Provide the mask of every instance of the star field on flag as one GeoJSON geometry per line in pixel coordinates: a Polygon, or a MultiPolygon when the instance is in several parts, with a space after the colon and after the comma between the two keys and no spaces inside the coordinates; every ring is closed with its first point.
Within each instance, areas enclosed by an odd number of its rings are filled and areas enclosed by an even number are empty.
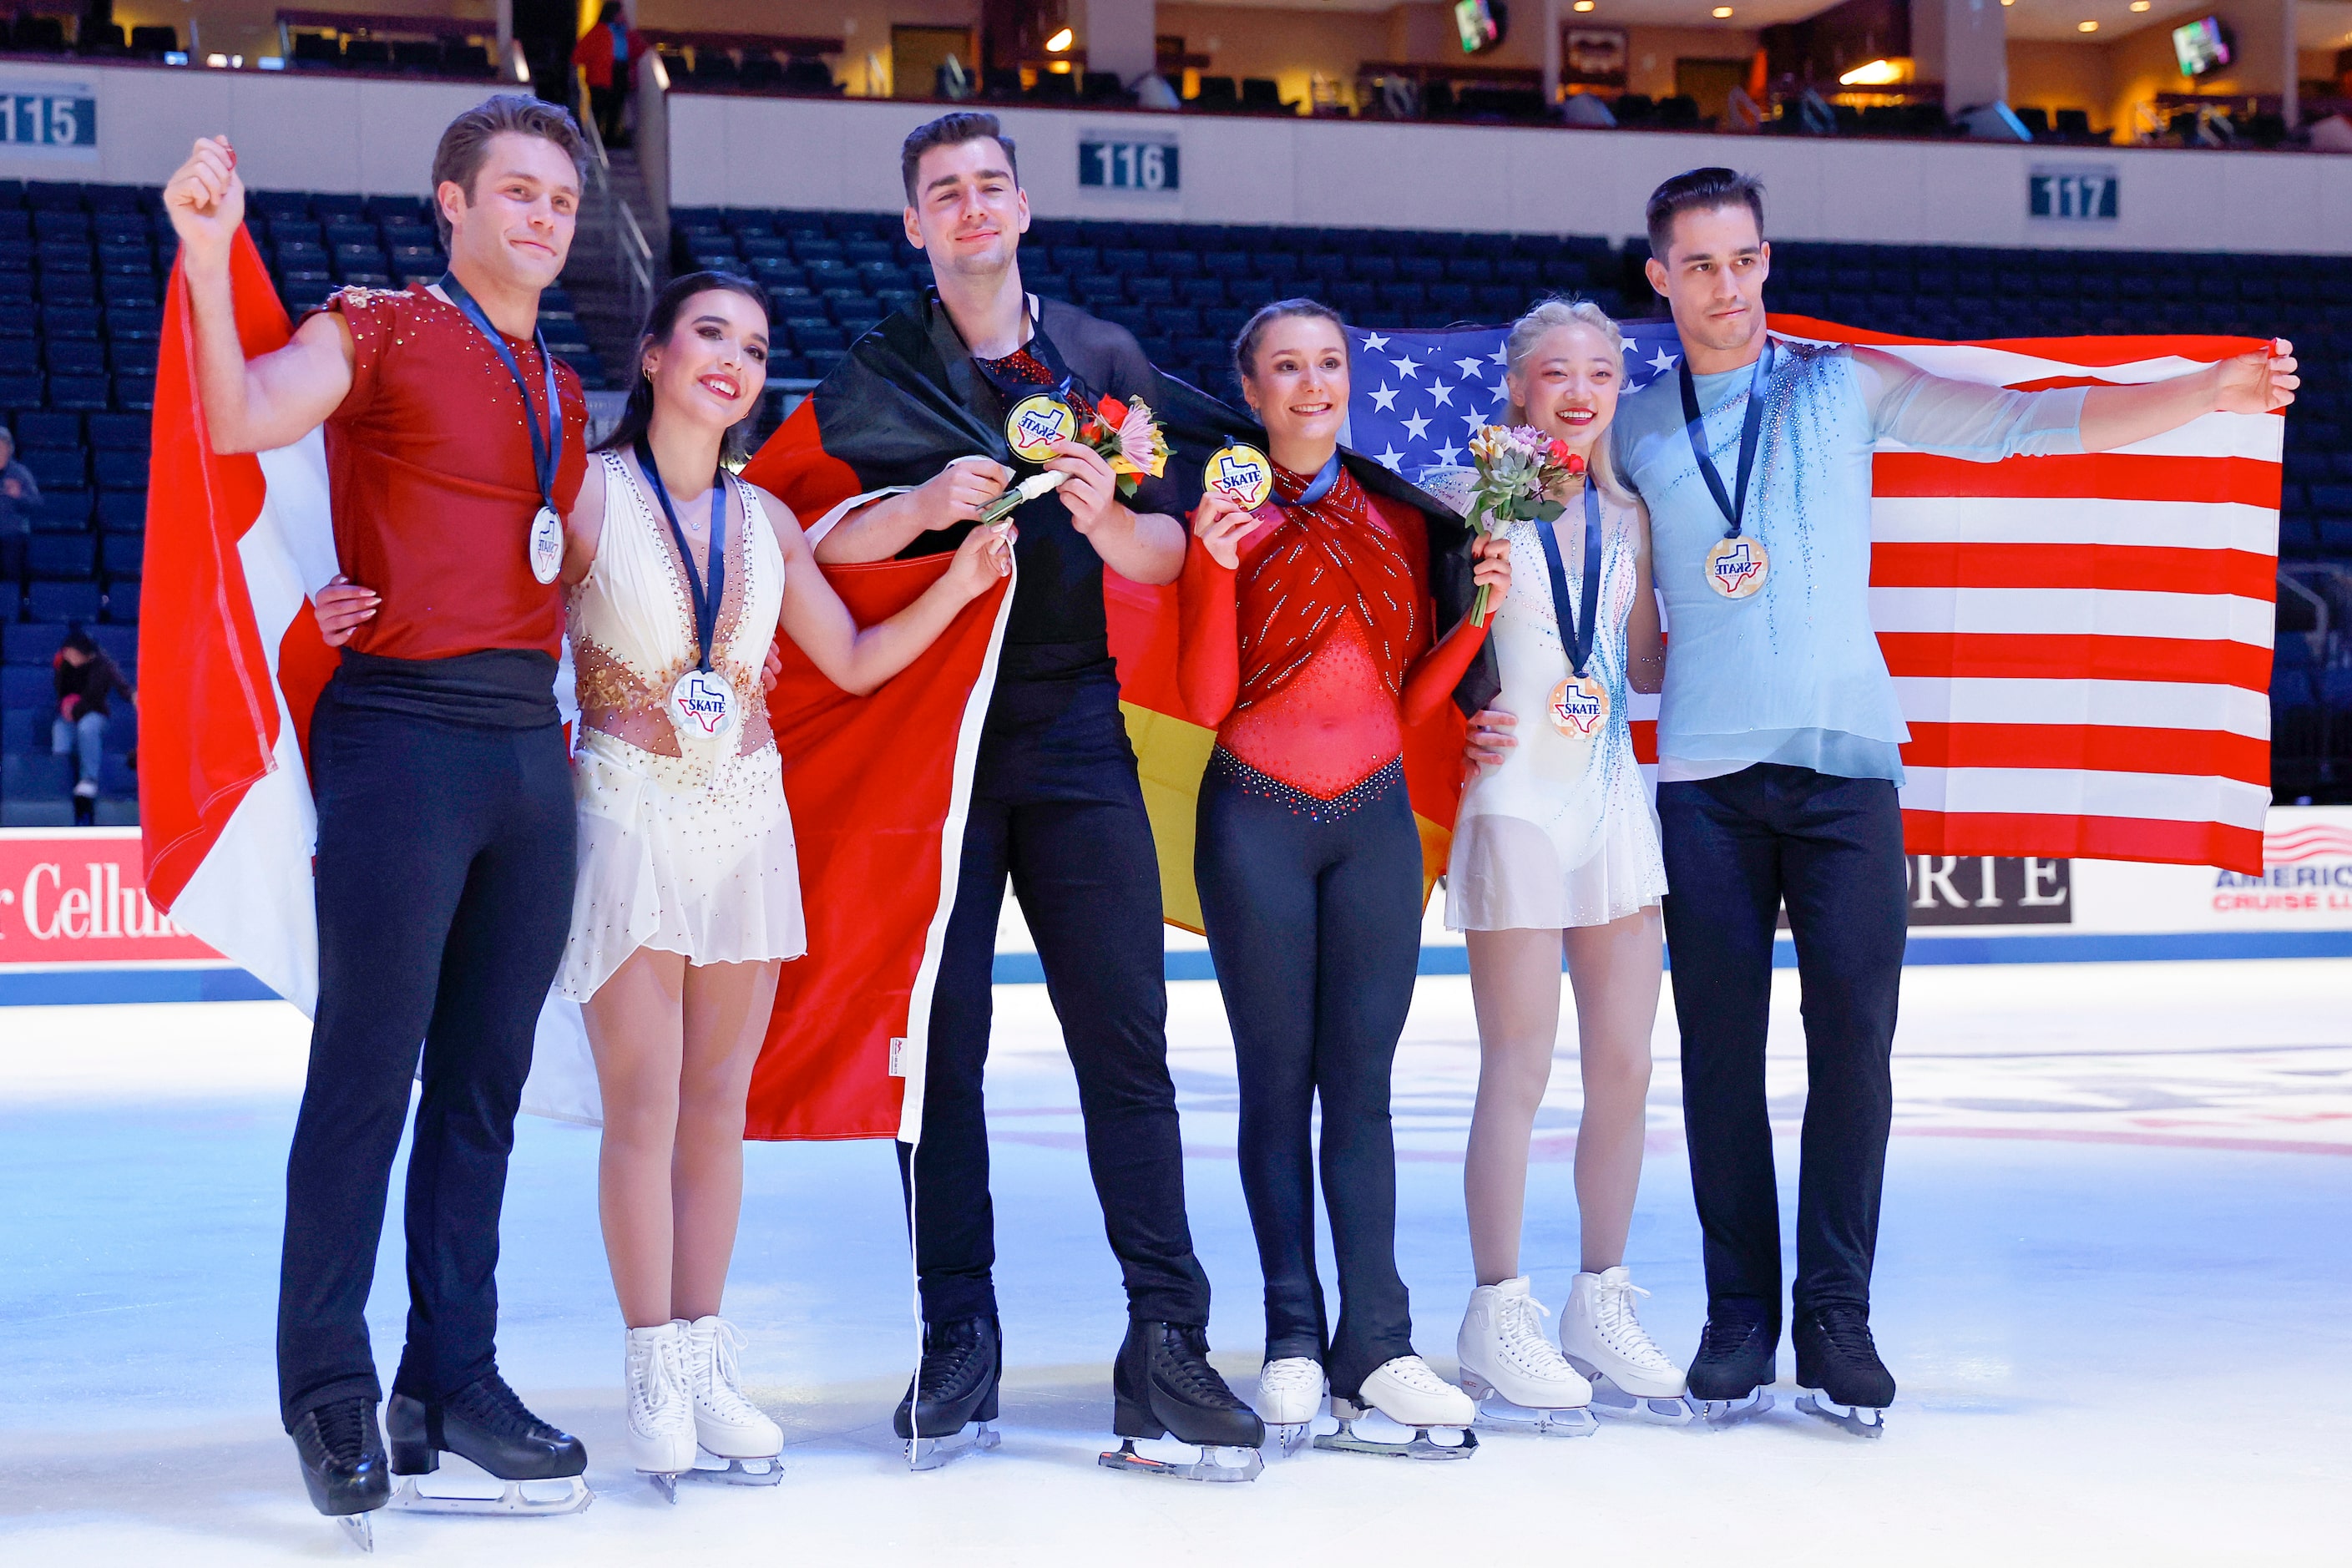
{"type": "MultiPolygon", "coordinates": [[[[1352,388],[1348,444],[1411,479],[1428,468],[1457,465],[1464,461],[1468,437],[1506,416],[1504,327],[1489,326],[1428,331],[1348,329],[1352,388]]],[[[1670,321],[1621,322],[1625,340],[1625,393],[1634,392],[1678,365],[1681,351],[1670,321]]]]}

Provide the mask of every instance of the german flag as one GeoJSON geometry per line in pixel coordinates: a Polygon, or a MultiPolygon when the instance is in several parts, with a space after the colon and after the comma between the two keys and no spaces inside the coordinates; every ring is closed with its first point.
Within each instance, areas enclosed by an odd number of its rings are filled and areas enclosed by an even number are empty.
{"type": "MultiPolygon", "coordinates": [[[[930,998],[955,885],[974,763],[1013,591],[1011,583],[971,605],[924,658],[868,698],[838,690],[787,640],[779,645],[784,670],[768,701],[796,831],[809,954],[782,967],[768,1037],[753,1077],[746,1136],[757,1139],[917,1138],[930,998]]],[[[1015,464],[999,424],[971,407],[958,387],[974,374],[944,321],[902,310],[866,335],[748,464],[743,476],[781,498],[816,538],[863,499],[922,484],[958,457],[1015,464]]],[[[1175,587],[1141,585],[1105,572],[1105,609],[1126,720],[1158,848],[1166,919],[1196,932],[1202,922],[1192,873],[1196,798],[1214,735],[1188,718],[1177,687],[1179,619],[1175,587]]],[[[1407,785],[1423,839],[1424,892],[1444,865],[1461,786],[1463,714],[1445,709],[1407,736],[1407,785]]],[[[1168,471],[1184,496],[1198,496],[1206,459],[1228,441],[1265,442],[1254,421],[1185,383],[1158,374],[1144,399],[1160,417],[1172,451],[1168,471]]],[[[1368,491],[1418,508],[1427,517],[1435,626],[1451,626],[1471,602],[1470,531],[1460,517],[1376,462],[1349,452],[1342,458],[1368,491]]],[[[949,564],[945,554],[823,569],[861,626],[886,617],[921,594],[949,564]]],[[[1493,689],[1490,655],[1467,678],[1456,703],[1472,711],[1493,689]]]]}

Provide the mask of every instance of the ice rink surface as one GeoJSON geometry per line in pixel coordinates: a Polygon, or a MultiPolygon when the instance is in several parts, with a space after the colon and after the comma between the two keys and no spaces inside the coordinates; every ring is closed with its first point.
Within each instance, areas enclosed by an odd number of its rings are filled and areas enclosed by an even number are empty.
{"type": "MultiPolygon", "coordinates": [[[[1001,1451],[908,1476],[887,1425],[913,1347],[906,1245],[887,1144],[753,1146],[730,1313],[747,1331],[750,1391],[786,1425],[788,1476],[777,1490],[686,1488],[674,1509],[621,1465],[620,1334],[596,1230],[593,1131],[525,1119],[507,1202],[501,1363],[530,1403],[587,1440],[597,1502],[577,1518],[508,1521],[377,1516],[378,1559],[461,1565],[705,1563],[1341,1564],[1461,1562],[2326,1563],[2352,1559],[2352,962],[1921,968],[1907,973],[1874,1323],[1902,1392],[1877,1444],[1797,1415],[1785,1341],[1779,1411],[1724,1434],[1612,1425],[1585,1440],[1494,1435],[1473,1461],[1445,1466],[1309,1451],[1237,1488],[1118,1478],[1098,1469],[1123,1309],[1083,1163],[1074,1087],[1043,986],[1001,986],[991,1089],[1007,1371],[1001,1451]]],[[[0,1562],[20,1568],[360,1562],[309,1505],[274,1410],[270,1344],[284,1150],[301,1077],[307,1026],[285,1005],[0,1009],[0,1562]]],[[[1402,1253],[1423,1352],[1445,1373],[1471,1277],[1460,1203],[1460,1155],[1477,1067],[1466,980],[1424,978],[1397,1071],[1402,1253]]],[[[1171,986],[1171,1053],[1184,1113],[1192,1226],[1217,1294],[1212,1340],[1226,1374],[1246,1394],[1260,1351],[1259,1277],[1234,1168],[1234,1082],[1229,1037],[1213,984],[1171,986]]],[[[1670,997],[1657,1033],[1649,1160],[1630,1256],[1652,1331],[1679,1359],[1693,1348],[1705,1307],[1683,1148],[1670,997]]],[[[1543,1300],[1559,1305],[1577,1257],[1570,1163],[1578,1104],[1571,1020],[1538,1136],[1526,1256],[1543,1300]]],[[[1804,1077],[1794,973],[1779,973],[1772,1040],[1786,1224],[1804,1077]]],[[[388,1376],[403,1310],[396,1187],[371,1320],[388,1376]]]]}

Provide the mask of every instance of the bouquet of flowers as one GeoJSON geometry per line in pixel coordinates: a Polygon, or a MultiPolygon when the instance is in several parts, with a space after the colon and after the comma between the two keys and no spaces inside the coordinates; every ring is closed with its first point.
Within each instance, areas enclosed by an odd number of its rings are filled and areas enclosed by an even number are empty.
{"type": "Polygon", "coordinates": [[[1081,420],[1076,440],[1101,454],[1116,475],[1119,494],[1124,498],[1135,494],[1141,477],[1162,477],[1171,450],[1150,408],[1139,399],[1126,404],[1107,395],[1097,404],[1094,413],[1081,420]]]}
{"type": "MultiPolygon", "coordinates": [[[[1583,475],[1586,462],[1559,441],[1533,427],[1489,425],[1471,438],[1469,447],[1477,477],[1472,490],[1471,521],[1490,537],[1515,521],[1555,521],[1565,509],[1550,493],[1569,479],[1583,475]]],[[[1473,608],[1473,624],[1485,625],[1490,592],[1482,584],[1473,608]]]]}
{"type": "MultiPolygon", "coordinates": [[[[1148,405],[1139,399],[1129,404],[1108,396],[1098,401],[1093,413],[1081,416],[1074,439],[1100,454],[1113,471],[1120,497],[1132,498],[1141,477],[1161,478],[1171,452],[1164,434],[1148,405]]],[[[1033,475],[1008,489],[978,515],[982,525],[999,522],[1020,505],[1054,490],[1067,478],[1062,471],[1050,470],[1033,475]]]]}

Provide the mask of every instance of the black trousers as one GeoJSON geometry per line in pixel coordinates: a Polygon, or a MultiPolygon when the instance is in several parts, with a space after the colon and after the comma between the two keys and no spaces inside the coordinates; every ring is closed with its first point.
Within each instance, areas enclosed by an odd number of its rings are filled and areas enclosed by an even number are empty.
{"type": "Polygon", "coordinates": [[[1784,900],[1799,960],[1808,1065],[1797,1221],[1796,1312],[1835,1301],[1867,1307],[1891,1116],[1891,1052],[1907,931],[1901,816],[1895,785],[1886,780],[1838,778],[1795,767],[1761,763],[1718,779],[1661,784],[1657,799],[1669,889],[1664,914],[1682,1045],[1686,1133],[1710,1300],[1746,1298],[1761,1302],[1769,1323],[1780,1323],[1781,1262],[1776,1184],[1765,1084],[1765,1053],[1775,926],[1784,900]]]}
{"type": "Polygon", "coordinates": [[[289,1429],[309,1410],[355,1394],[383,1397],[364,1319],[394,1163],[423,1047],[422,1078],[404,1200],[410,1312],[395,1390],[433,1403],[493,1368],[499,1217],[515,1115],[530,1061],[535,1025],[565,948],[574,877],[574,805],[561,728],[480,729],[358,707],[340,699],[341,676],[321,694],[310,731],[319,822],[316,864],[320,988],[307,1080],[289,1161],[278,1339],[281,1411],[289,1429]]]}
{"type": "Polygon", "coordinates": [[[617,85],[603,88],[591,86],[588,89],[591,112],[597,125],[600,138],[608,148],[622,145],[624,128],[624,114],[627,99],[626,89],[617,85]]]}
{"type": "Polygon", "coordinates": [[[1195,868],[1207,935],[1235,1042],[1240,1100],[1239,1168],[1265,1279],[1266,1358],[1307,1356],[1324,1363],[1334,1393],[1352,1397],[1367,1374],[1390,1359],[1412,1353],[1409,1297],[1395,1261],[1396,1166],[1390,1110],[1392,1064],[1412,999],[1419,953],[1423,855],[1402,772],[1349,814],[1321,821],[1289,803],[1244,786],[1221,754],[1212,763],[1200,796],[1195,868]],[[1320,1172],[1338,1266],[1341,1307],[1336,1335],[1329,1332],[1316,1258],[1314,1202],[1318,1160],[1312,1120],[1320,1098],[1320,1172]]]}
{"type": "Polygon", "coordinates": [[[1134,1319],[1206,1325],[1209,1283],[1194,1255],[1186,1215],[1179,1121],[1166,1057],[1162,907],[1156,851],[1107,661],[1065,678],[1037,651],[1009,647],[978,763],[960,871],[932,1002],[919,1145],[899,1147],[926,1321],[995,1315],[993,1222],[982,1080],[990,1039],[994,941],[1008,879],[1032,932],[1076,1078],[1089,1168],[1134,1319]]]}

